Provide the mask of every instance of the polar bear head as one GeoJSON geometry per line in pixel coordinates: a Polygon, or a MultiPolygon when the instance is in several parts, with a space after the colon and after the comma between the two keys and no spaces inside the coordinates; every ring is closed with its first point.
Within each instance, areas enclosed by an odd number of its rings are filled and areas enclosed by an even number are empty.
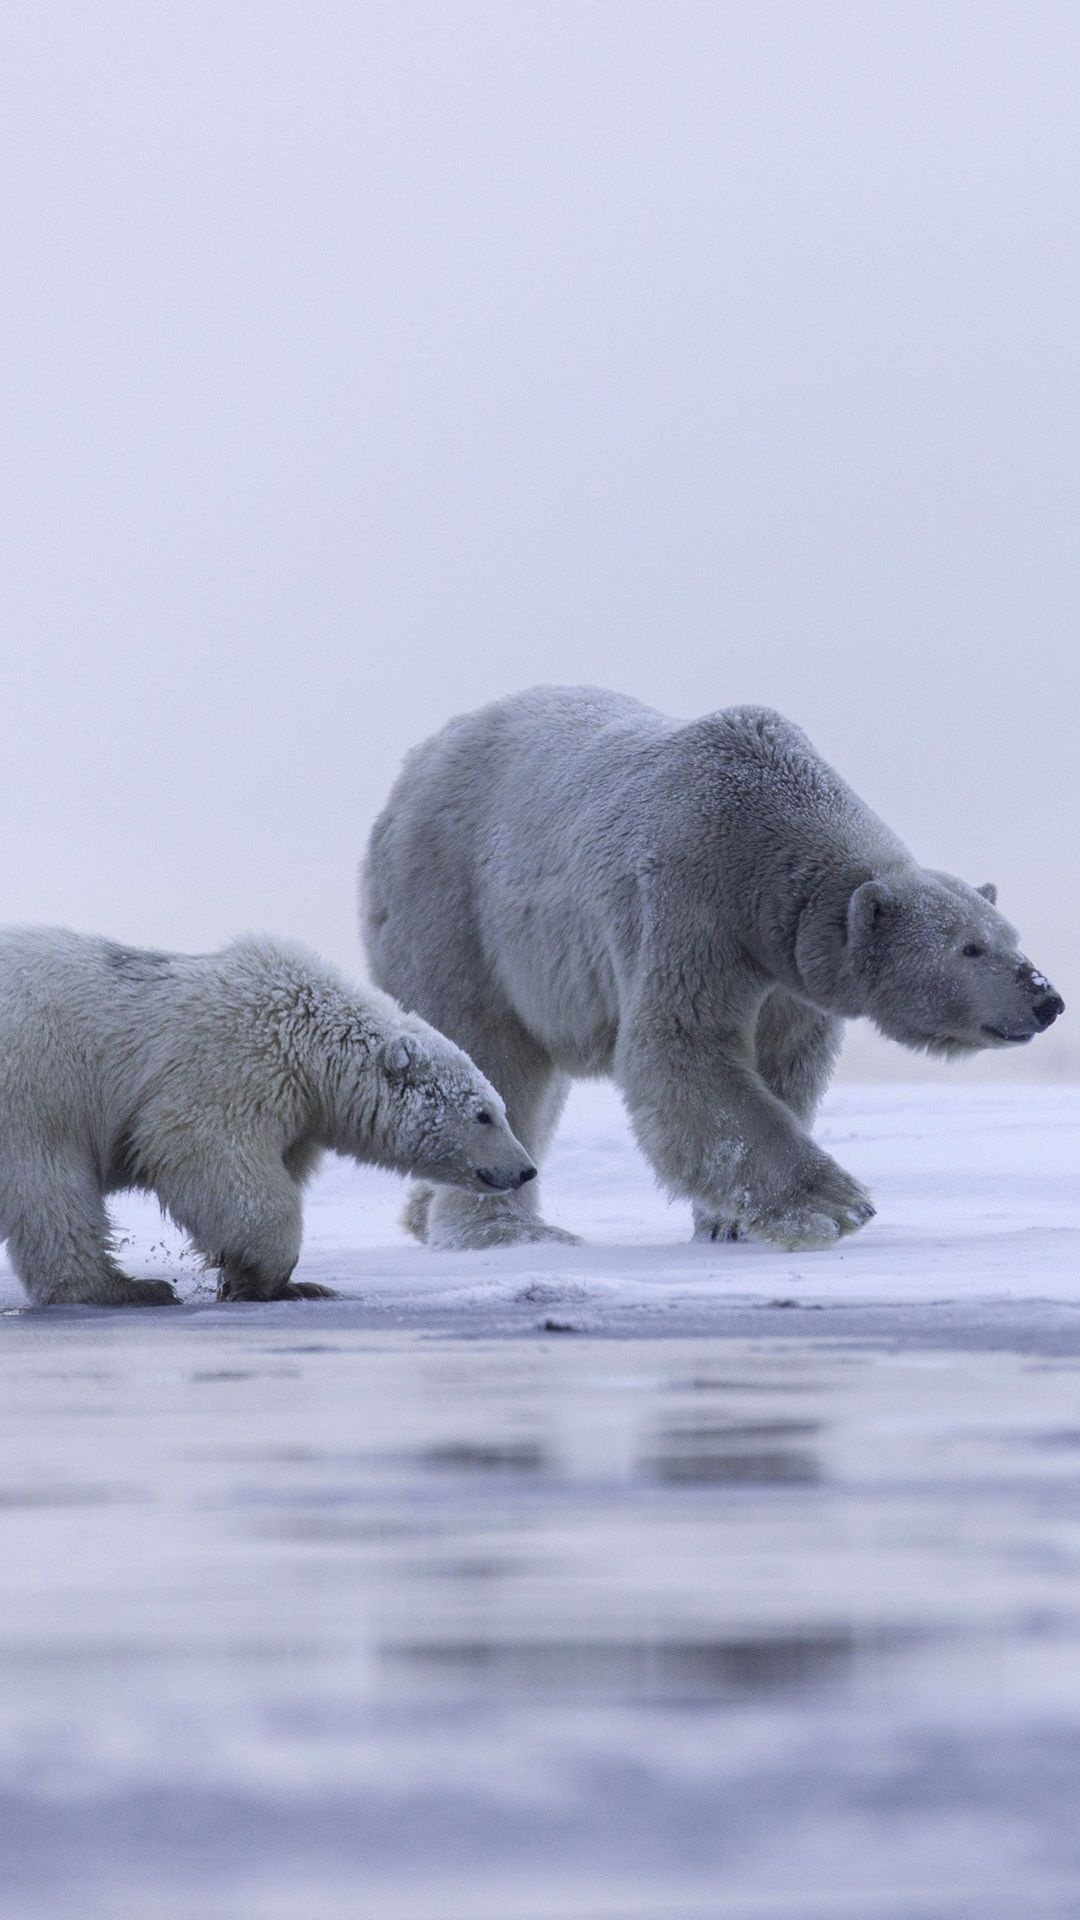
{"type": "Polygon", "coordinates": [[[1018,949],[1016,932],[996,908],[996,890],[989,885],[976,889],[946,874],[917,869],[866,881],[852,894],[847,911],[848,964],[861,992],[864,1010],[884,1034],[908,1046],[947,1056],[1024,1044],[1051,1024],[1064,1009],[1064,1003],[1049,982],[1018,949]]]}
{"type": "Polygon", "coordinates": [[[387,1037],[379,1051],[378,1066],[382,1087],[380,1132],[396,1166],[423,1179],[484,1192],[515,1190],[535,1178],[537,1169],[511,1131],[502,1098],[465,1053],[437,1031],[416,1019],[387,1037]]]}

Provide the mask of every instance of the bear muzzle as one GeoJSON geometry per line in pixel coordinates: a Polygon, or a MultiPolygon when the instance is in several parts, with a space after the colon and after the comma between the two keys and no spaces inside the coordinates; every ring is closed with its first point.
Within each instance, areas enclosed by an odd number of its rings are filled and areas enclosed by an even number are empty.
{"type": "Polygon", "coordinates": [[[1056,1020],[1065,1009],[1065,1003],[1046,976],[1025,960],[1018,969],[1017,978],[1034,997],[1031,1015],[1037,1031],[1044,1031],[1056,1020]]]}
{"type": "Polygon", "coordinates": [[[1043,975],[1026,963],[1017,970],[1017,979],[1027,990],[1035,995],[1029,1013],[1020,1026],[1007,1027],[987,1024],[982,1027],[983,1033],[1005,1044],[1024,1044],[1037,1034],[1046,1030],[1065,1011],[1065,1002],[1043,975]]]}
{"type": "Polygon", "coordinates": [[[537,1177],[538,1168],[530,1164],[516,1175],[503,1176],[495,1174],[492,1170],[480,1167],[475,1169],[476,1178],[483,1186],[496,1191],[505,1191],[516,1190],[537,1177]]]}
{"type": "Polygon", "coordinates": [[[1064,1010],[1065,1003],[1059,994],[1052,991],[1037,1002],[1031,1011],[1040,1031],[1044,1030],[1052,1024],[1064,1010]]]}

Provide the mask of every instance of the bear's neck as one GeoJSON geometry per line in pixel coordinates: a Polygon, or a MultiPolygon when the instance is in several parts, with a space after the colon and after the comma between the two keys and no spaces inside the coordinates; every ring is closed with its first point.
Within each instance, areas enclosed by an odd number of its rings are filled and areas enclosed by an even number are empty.
{"type": "Polygon", "coordinates": [[[815,871],[805,872],[789,897],[789,912],[775,920],[765,933],[766,965],[780,983],[824,1013],[843,1018],[857,1018],[867,1013],[866,990],[852,967],[848,933],[848,911],[853,894],[865,881],[878,879],[896,884],[900,875],[915,865],[910,859],[885,856],[874,860],[865,857],[837,863],[834,857],[815,871]]]}
{"type": "Polygon", "coordinates": [[[319,1146],[362,1163],[393,1167],[398,1164],[397,1117],[382,1065],[382,1052],[390,1030],[389,1021],[372,1008],[357,1009],[349,1006],[344,1021],[329,1021],[318,1036],[320,1058],[312,1125],[319,1146]]]}
{"type": "Polygon", "coordinates": [[[847,936],[848,909],[853,894],[863,882],[911,869],[915,865],[907,847],[804,742],[795,771],[765,767],[736,796],[737,805],[711,805],[712,820],[719,839],[718,861],[733,899],[740,901],[750,950],[766,977],[827,1014],[851,1019],[866,1012],[865,992],[853,971],[847,936]]]}

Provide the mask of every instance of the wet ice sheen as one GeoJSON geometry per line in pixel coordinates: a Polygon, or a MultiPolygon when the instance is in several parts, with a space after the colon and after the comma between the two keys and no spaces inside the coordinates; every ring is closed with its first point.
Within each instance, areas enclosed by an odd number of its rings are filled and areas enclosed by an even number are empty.
{"type": "MultiPolygon", "coordinates": [[[[683,1247],[684,1221],[659,1211],[635,1229],[634,1163],[609,1153],[612,1183],[589,1201],[638,1234],[631,1279],[619,1292],[610,1240],[500,1275],[498,1256],[413,1259],[421,1304],[404,1313],[405,1248],[356,1262],[353,1302],[147,1314],[9,1313],[0,1322],[0,1908],[8,1916],[186,1920],[646,1920],[1022,1920],[1076,1914],[1080,1881],[1080,1323],[1074,1199],[1039,1230],[1030,1271],[1017,1264],[1025,1181],[1018,1113],[989,1103],[965,1118],[971,1173],[1011,1125],[1012,1193],[933,1186],[957,1130],[955,1107],[921,1177],[881,1127],[881,1163],[898,1159],[899,1217],[855,1272],[805,1263],[796,1311],[780,1312],[775,1254],[683,1247]],[[597,1330],[580,1337],[536,1332],[560,1282],[597,1330]],[[988,1290],[979,1294],[949,1207],[974,1221],[988,1290]],[[996,1282],[1012,1247],[1012,1297],[996,1282]],[[492,1274],[495,1306],[470,1306],[492,1274]]],[[[333,1191],[315,1227],[319,1260],[362,1230],[333,1191]]],[[[874,1105],[844,1114],[868,1160],[877,1152],[874,1105]]]]}
{"type": "Polygon", "coordinates": [[[878,1884],[1020,1891],[1080,1870],[1069,1803],[1079,1780],[1080,1361],[930,1352],[903,1361],[874,1347],[732,1340],[717,1376],[707,1341],[482,1342],[456,1347],[415,1334],[341,1335],[312,1351],[294,1336],[182,1323],[166,1372],[146,1320],[49,1329],[37,1315],[4,1343],[5,1426],[18,1438],[0,1483],[0,1811],[4,1913],[54,1913],[92,1889],[95,1914],[200,1913],[333,1915],[362,1899],[387,1916],[583,1912],[598,1882],[612,1912],[660,1913],[671,1896],[725,1892],[726,1912],[797,1914],[808,1879],[846,1915],[878,1884]],[[110,1363],[71,1393],[90,1348],[110,1363]]]}

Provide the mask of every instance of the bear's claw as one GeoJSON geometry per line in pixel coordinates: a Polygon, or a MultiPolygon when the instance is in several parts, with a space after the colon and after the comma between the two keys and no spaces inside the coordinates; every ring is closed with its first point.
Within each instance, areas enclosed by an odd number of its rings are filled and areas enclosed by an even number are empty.
{"type": "Polygon", "coordinates": [[[858,1231],[875,1215],[875,1209],[864,1189],[838,1166],[826,1165],[786,1205],[782,1203],[773,1211],[759,1213],[746,1222],[752,1237],[779,1245],[789,1252],[820,1250],[835,1245],[840,1238],[858,1231]]]}
{"type": "Polygon", "coordinates": [[[224,1275],[218,1285],[218,1300],[224,1302],[248,1302],[341,1297],[335,1289],[320,1283],[288,1280],[269,1290],[254,1276],[233,1273],[224,1275]]]}
{"type": "Polygon", "coordinates": [[[170,1306],[181,1304],[172,1283],[162,1280],[125,1280],[122,1291],[118,1290],[115,1297],[103,1302],[111,1306],[132,1307],[170,1306]]]}

